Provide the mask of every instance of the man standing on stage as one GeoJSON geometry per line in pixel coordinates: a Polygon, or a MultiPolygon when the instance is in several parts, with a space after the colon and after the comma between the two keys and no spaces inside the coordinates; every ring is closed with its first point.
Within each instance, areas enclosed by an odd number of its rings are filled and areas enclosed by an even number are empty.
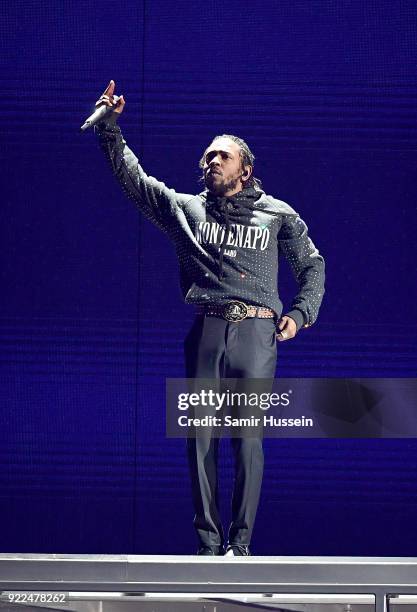
{"type": "MultiPolygon", "coordinates": [[[[266,194],[253,176],[254,157],[245,142],[236,136],[224,135],[215,138],[205,151],[200,161],[206,190],[197,195],[179,194],[144,172],[134,154],[128,147],[116,122],[125,105],[124,97],[114,98],[115,83],[111,81],[95,106],[106,104],[114,111],[95,127],[101,147],[111,164],[113,172],[124,190],[147,218],[168,235],[175,245],[180,267],[180,283],[185,302],[196,306],[196,317],[184,343],[187,378],[257,378],[274,379],[277,351],[276,342],[292,339],[300,328],[307,328],[315,322],[324,293],[324,261],[308,235],[306,225],[289,205],[266,194]],[[278,257],[281,253],[287,258],[300,289],[284,317],[277,289],[278,257]]],[[[199,555],[222,555],[225,541],[218,510],[217,487],[217,459],[219,439],[208,436],[186,439],[195,513],[194,523],[200,543],[199,555]]],[[[263,450],[261,437],[232,438],[236,469],[232,503],[232,521],[229,529],[226,556],[250,555],[249,547],[259,499],[263,470],[263,450]]]]}

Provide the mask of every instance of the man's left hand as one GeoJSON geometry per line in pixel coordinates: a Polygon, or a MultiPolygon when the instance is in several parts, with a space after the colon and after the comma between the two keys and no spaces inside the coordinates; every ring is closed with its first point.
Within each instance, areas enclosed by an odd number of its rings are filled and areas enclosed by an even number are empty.
{"type": "Polygon", "coordinates": [[[296,335],[297,331],[296,324],[292,318],[287,316],[283,316],[278,322],[277,327],[276,339],[281,342],[292,338],[296,335]]]}

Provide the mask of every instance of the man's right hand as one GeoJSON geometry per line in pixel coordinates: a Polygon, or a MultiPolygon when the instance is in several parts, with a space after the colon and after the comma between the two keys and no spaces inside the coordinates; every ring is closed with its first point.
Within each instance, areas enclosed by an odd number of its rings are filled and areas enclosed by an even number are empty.
{"type": "Polygon", "coordinates": [[[108,106],[113,108],[113,112],[119,115],[122,113],[125,105],[125,100],[122,94],[117,100],[114,94],[115,83],[112,79],[103,93],[100,97],[95,104],[96,108],[104,104],[108,106]]]}

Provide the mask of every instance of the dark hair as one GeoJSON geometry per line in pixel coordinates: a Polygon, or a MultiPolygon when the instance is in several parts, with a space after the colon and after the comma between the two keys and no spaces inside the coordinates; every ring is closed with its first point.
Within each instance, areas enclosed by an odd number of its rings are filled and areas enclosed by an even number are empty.
{"type": "MultiPolygon", "coordinates": [[[[252,168],[252,173],[249,179],[245,183],[246,187],[255,187],[261,188],[262,184],[260,180],[253,176],[253,172],[255,156],[254,156],[246,142],[242,139],[234,135],[226,134],[214,136],[213,142],[221,138],[227,138],[235,142],[239,146],[239,150],[241,163],[241,167],[243,170],[245,166],[250,165],[252,168]]],[[[199,166],[201,169],[204,167],[205,155],[205,151],[199,162],[199,166]]],[[[204,175],[200,177],[200,180],[204,182],[204,175]]]]}

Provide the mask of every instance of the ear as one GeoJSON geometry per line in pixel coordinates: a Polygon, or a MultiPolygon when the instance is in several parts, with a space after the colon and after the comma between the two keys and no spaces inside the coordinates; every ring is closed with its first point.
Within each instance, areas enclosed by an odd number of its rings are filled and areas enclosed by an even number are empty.
{"type": "Polygon", "coordinates": [[[252,174],[252,170],[253,170],[252,166],[249,165],[245,165],[243,171],[244,173],[242,177],[243,180],[246,181],[249,179],[252,174]]]}

